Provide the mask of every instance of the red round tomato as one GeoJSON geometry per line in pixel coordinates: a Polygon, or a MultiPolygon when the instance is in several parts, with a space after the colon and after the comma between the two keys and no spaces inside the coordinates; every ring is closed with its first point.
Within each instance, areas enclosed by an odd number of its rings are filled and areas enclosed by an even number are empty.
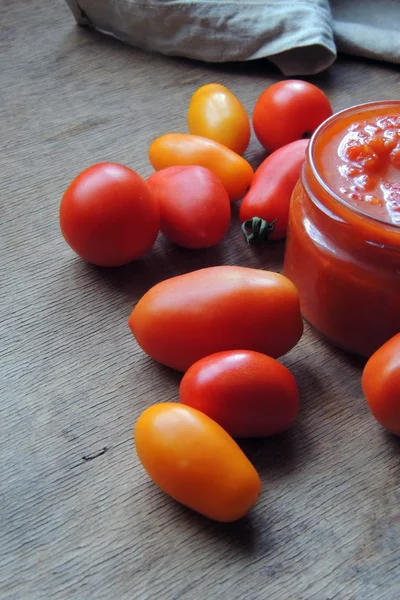
{"type": "Polygon", "coordinates": [[[206,414],[218,423],[233,437],[259,437],[270,436],[286,430],[293,424],[298,412],[298,391],[295,379],[286,367],[271,357],[257,352],[245,350],[234,350],[212,354],[196,362],[186,372],[180,384],[180,401],[206,414]]]}
{"type": "Polygon", "coordinates": [[[257,101],[253,113],[253,125],[255,134],[264,148],[271,152],[287,144],[303,137],[310,137],[317,127],[333,113],[329,100],[319,88],[308,82],[297,80],[285,80],[272,85],[263,92],[257,101]]]}
{"type": "Polygon", "coordinates": [[[99,163],[88,168],[75,178],[64,193],[60,207],[60,225],[63,236],[71,248],[82,258],[88,262],[101,266],[118,266],[128,263],[141,256],[151,249],[159,230],[159,209],[147,183],[135,172],[127,167],[114,163],[99,163]]]}
{"type": "Polygon", "coordinates": [[[263,241],[267,239],[277,240],[285,238],[287,233],[290,202],[293,190],[300,176],[300,171],[305,159],[305,152],[309,141],[301,139],[280,148],[267,157],[259,167],[256,172],[250,189],[244,198],[240,208],[240,218],[243,224],[243,228],[247,241],[263,241]],[[267,226],[262,229],[257,224],[262,219],[267,226]],[[262,235],[264,230],[266,236],[262,235]]]}
{"type": "Polygon", "coordinates": [[[389,431],[400,436],[400,332],[384,344],[369,358],[364,368],[362,379],[362,387],[369,407],[372,413],[378,422],[389,431]]]}
{"type": "Polygon", "coordinates": [[[160,230],[169,239],[176,244],[188,248],[198,249],[211,247],[219,243],[226,234],[230,224],[230,200],[227,192],[221,181],[209,169],[198,166],[174,166],[155,172],[148,180],[153,195],[158,203],[160,211],[160,230]]]}

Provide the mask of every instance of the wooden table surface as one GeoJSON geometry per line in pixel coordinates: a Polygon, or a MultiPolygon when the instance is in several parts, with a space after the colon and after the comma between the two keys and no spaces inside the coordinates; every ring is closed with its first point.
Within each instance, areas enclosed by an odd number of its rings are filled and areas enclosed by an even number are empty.
{"type": "MultiPolygon", "coordinates": [[[[58,231],[58,208],[63,189],[80,170],[98,161],[109,160],[124,163],[147,177],[151,171],[146,152],[150,141],[163,132],[185,130],[187,100],[198,86],[215,80],[231,87],[250,112],[261,90],[281,77],[266,61],[243,65],[207,65],[144,53],[77,26],[64,3],[1,0],[0,7],[1,33],[1,321],[1,412],[0,597],[15,600],[227,599],[232,600],[373,600],[400,597],[400,540],[399,440],[387,434],[371,419],[360,390],[361,363],[332,348],[307,327],[301,343],[282,360],[296,375],[301,393],[301,413],[290,433],[243,445],[262,476],[263,496],[248,518],[231,525],[217,525],[181,507],[157,489],[139,466],[132,441],[133,426],[140,412],[152,402],[177,400],[179,375],[150,361],[136,345],[126,323],[129,313],[141,295],[158,280],[205,266],[225,264],[280,270],[283,244],[260,249],[247,247],[240,233],[237,206],[233,210],[232,228],[218,248],[196,252],[175,248],[160,236],[152,253],[128,267],[106,270],[86,265],[69,250],[58,231]]],[[[398,67],[342,57],[329,71],[312,79],[329,95],[335,111],[363,101],[399,98],[400,80],[398,67]]],[[[254,138],[247,155],[255,167],[265,156],[254,138]]]]}

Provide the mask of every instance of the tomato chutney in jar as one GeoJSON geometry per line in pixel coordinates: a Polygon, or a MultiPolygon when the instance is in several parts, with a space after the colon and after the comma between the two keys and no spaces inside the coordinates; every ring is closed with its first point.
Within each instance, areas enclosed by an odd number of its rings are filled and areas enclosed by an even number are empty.
{"type": "Polygon", "coordinates": [[[289,225],[284,263],[284,273],[299,289],[303,317],[327,338],[344,349],[367,357],[392,336],[400,331],[400,101],[371,103],[356,106],[335,114],[324,122],[311,138],[301,176],[291,198],[289,225]]]}

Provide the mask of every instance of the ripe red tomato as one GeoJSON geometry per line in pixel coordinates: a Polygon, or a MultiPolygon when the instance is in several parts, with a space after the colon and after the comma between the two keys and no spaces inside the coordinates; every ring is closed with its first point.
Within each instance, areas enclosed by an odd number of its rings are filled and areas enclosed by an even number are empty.
{"type": "Polygon", "coordinates": [[[260,476],[238,445],[226,431],[206,415],[190,407],[174,403],[160,403],[147,408],[138,419],[135,428],[134,437],[138,457],[151,479],[165,492],[179,502],[196,511],[212,519],[223,522],[231,522],[243,517],[257,500],[261,490],[260,476]]]}
{"type": "Polygon", "coordinates": [[[255,230],[253,219],[257,218],[265,221],[267,225],[261,232],[266,231],[265,238],[276,240],[285,238],[287,233],[290,202],[293,190],[300,176],[300,171],[305,159],[305,152],[308,145],[308,139],[301,139],[280,148],[268,156],[258,168],[255,173],[250,189],[243,200],[240,209],[240,218],[242,222],[244,231],[250,230],[246,238],[250,241],[264,241],[260,235],[260,229],[257,222],[255,230]]]}
{"type": "Polygon", "coordinates": [[[221,181],[225,187],[232,202],[240,200],[246,193],[251,183],[254,173],[250,164],[242,157],[225,146],[213,140],[196,135],[177,133],[171,133],[160,136],[151,143],[148,153],[150,162],[155,170],[163,169],[171,166],[198,165],[210,169],[221,181]]]}
{"type": "Polygon", "coordinates": [[[242,156],[249,143],[251,132],[249,119],[245,109],[236,96],[225,86],[214,83],[203,86],[196,90],[191,99],[188,110],[188,128],[190,133],[208,138],[220,143],[242,156]]]}
{"type": "Polygon", "coordinates": [[[233,350],[212,354],[193,364],[186,372],[181,381],[180,390],[180,402],[202,412],[220,424],[232,437],[259,437],[270,436],[286,430],[293,424],[298,412],[298,391],[295,379],[286,367],[274,359],[258,352],[233,350]]]}
{"type": "Polygon", "coordinates": [[[303,325],[297,288],[285,277],[277,273],[237,266],[216,266],[202,269],[161,281],[148,291],[139,301],[129,317],[129,326],[140,347],[155,360],[178,370],[184,371],[197,360],[215,352],[240,348],[258,351],[277,358],[290,350],[302,337],[303,325]]]}
{"type": "Polygon", "coordinates": [[[230,223],[231,210],[229,196],[221,181],[209,169],[199,166],[174,166],[155,172],[148,180],[153,195],[158,203],[160,211],[160,231],[174,243],[183,247],[197,249],[210,247],[219,243],[227,233],[230,223]]]}
{"type": "Polygon", "coordinates": [[[317,127],[333,113],[329,100],[319,88],[308,82],[297,80],[286,80],[274,84],[267,88],[260,96],[256,103],[253,113],[253,125],[255,134],[264,148],[271,152],[287,144],[303,137],[310,137],[317,127]]]}
{"type": "Polygon", "coordinates": [[[364,368],[362,378],[362,387],[369,407],[372,413],[378,422],[389,431],[400,436],[400,333],[399,333],[382,345],[368,360],[364,368]]]}
{"type": "Polygon", "coordinates": [[[151,249],[159,231],[159,209],[147,183],[134,171],[125,166],[114,163],[99,163],[86,169],[75,178],[65,192],[61,201],[59,217],[62,234],[69,245],[78,255],[86,261],[100,266],[118,266],[128,263],[141,256],[151,249]]]}

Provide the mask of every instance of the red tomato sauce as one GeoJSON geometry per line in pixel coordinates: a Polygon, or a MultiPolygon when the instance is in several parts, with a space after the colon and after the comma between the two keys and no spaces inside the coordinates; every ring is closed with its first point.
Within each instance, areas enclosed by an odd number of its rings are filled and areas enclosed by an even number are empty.
{"type": "Polygon", "coordinates": [[[327,130],[319,141],[319,146],[315,149],[316,166],[330,188],[347,202],[360,210],[389,223],[400,224],[400,114],[394,110],[384,114],[373,110],[360,120],[354,120],[352,116],[336,123],[332,130],[327,130]]]}
{"type": "Polygon", "coordinates": [[[381,345],[400,330],[400,102],[391,102],[357,106],[334,115],[319,128],[311,140],[301,178],[292,196],[284,266],[284,274],[295,283],[299,291],[303,316],[331,341],[349,351],[369,356],[381,345]]]}

